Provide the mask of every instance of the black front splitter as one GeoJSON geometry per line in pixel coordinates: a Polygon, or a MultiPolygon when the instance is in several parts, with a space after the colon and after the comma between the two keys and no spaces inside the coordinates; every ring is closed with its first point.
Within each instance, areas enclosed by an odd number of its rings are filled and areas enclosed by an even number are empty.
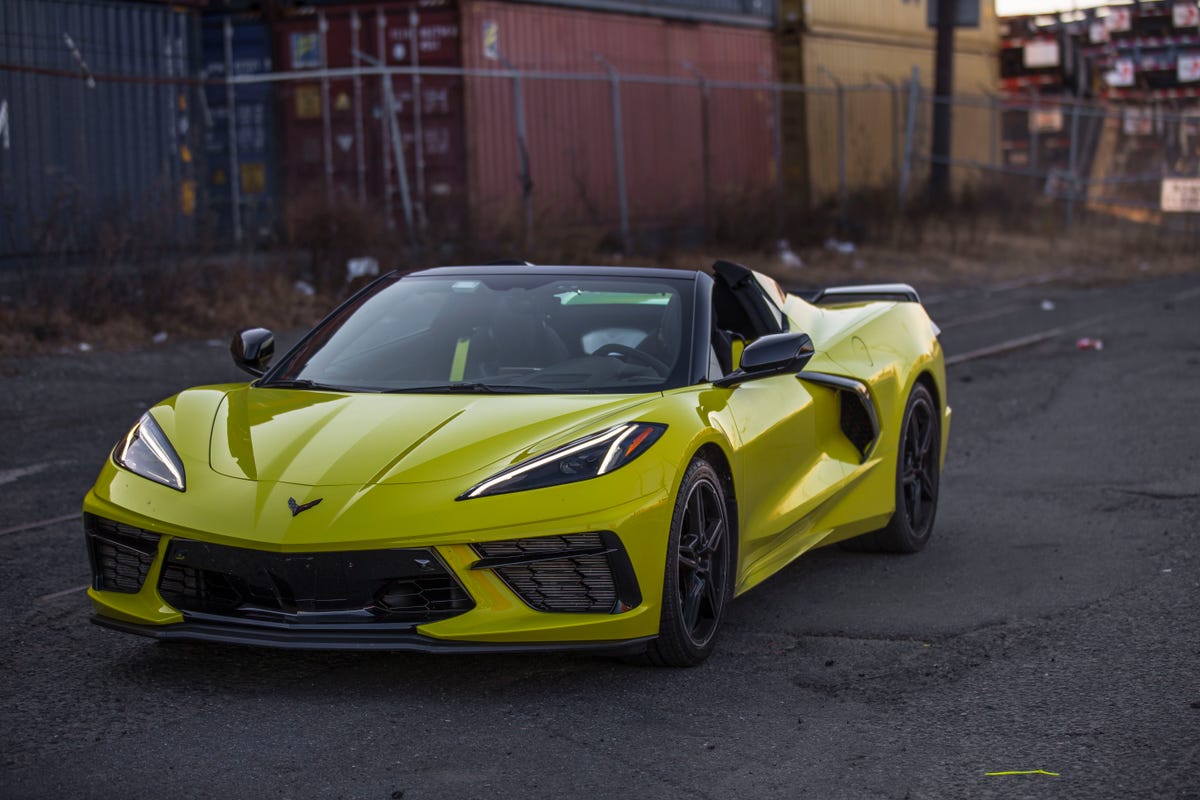
{"type": "Polygon", "coordinates": [[[382,632],[367,630],[347,630],[345,625],[330,631],[313,630],[314,626],[296,629],[203,621],[188,621],[161,626],[142,625],[95,615],[90,619],[95,624],[118,631],[169,641],[202,641],[295,650],[387,651],[402,652],[474,654],[560,652],[587,652],[599,654],[624,655],[640,653],[655,636],[613,641],[545,643],[499,643],[441,640],[419,634],[411,630],[382,632]]]}

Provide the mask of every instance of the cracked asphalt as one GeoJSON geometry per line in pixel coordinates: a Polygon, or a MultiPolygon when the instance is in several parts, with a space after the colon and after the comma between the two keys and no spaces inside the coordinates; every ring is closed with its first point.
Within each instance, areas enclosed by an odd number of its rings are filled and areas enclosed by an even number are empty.
{"type": "Polygon", "coordinates": [[[584,656],[435,656],[291,652],[188,644],[164,645],[95,628],[82,589],[89,579],[77,508],[108,450],[150,403],[188,385],[238,378],[223,346],[180,342],[141,352],[84,354],[1,361],[0,564],[0,795],[6,798],[223,797],[375,799],[619,797],[704,798],[1200,798],[1200,275],[1096,289],[1068,283],[929,293],[926,299],[949,354],[963,357],[1014,339],[1053,332],[1032,346],[956,363],[949,371],[954,420],[935,538],[921,555],[883,557],[820,549],[732,604],[714,657],[696,670],[661,670],[584,656]],[[1080,335],[1103,339],[1103,350],[1076,350],[1080,335]]]}

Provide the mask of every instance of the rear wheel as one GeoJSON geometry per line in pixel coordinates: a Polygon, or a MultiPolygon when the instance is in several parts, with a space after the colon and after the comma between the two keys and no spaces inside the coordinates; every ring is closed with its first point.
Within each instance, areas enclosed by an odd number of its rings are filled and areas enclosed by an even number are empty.
{"type": "Polygon", "coordinates": [[[688,466],[676,500],[668,542],[659,636],[647,647],[646,660],[655,665],[685,667],[701,664],[713,650],[725,606],[732,593],[731,533],[724,490],[719,477],[711,465],[702,459],[696,459],[688,466]]]}
{"type": "Polygon", "coordinates": [[[940,481],[940,421],[936,405],[928,389],[918,382],[910,393],[903,418],[898,449],[895,488],[895,511],[887,527],[841,543],[845,549],[861,551],[911,553],[921,550],[931,537],[936,512],[940,481]]]}

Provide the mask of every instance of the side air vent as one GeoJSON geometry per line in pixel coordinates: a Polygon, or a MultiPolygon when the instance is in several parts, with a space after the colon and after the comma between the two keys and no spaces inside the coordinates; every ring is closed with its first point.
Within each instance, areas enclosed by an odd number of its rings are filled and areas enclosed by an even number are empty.
{"type": "Polygon", "coordinates": [[[856,394],[848,391],[840,391],[840,426],[843,433],[852,444],[865,456],[877,434],[872,425],[871,419],[856,394]]]}
{"type": "Polygon", "coordinates": [[[823,373],[802,371],[795,376],[801,380],[827,387],[838,392],[840,407],[840,427],[843,433],[859,452],[864,462],[879,436],[880,428],[874,402],[865,383],[855,379],[823,373]]]}

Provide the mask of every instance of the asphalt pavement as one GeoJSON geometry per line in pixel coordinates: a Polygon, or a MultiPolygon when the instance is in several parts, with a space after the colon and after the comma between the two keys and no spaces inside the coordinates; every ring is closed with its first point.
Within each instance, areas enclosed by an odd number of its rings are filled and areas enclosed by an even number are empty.
{"type": "Polygon", "coordinates": [[[882,557],[819,549],[732,604],[715,655],[699,669],[662,670],[587,656],[444,656],[291,652],[195,644],[163,645],[89,624],[88,570],[78,511],[83,496],[113,444],[151,403],[188,385],[239,379],[223,343],[170,343],[135,353],[86,353],[0,361],[0,501],[0,798],[552,798],[567,797],[742,798],[1147,798],[1200,799],[1200,274],[1122,287],[1088,287],[1062,282],[925,293],[948,354],[953,425],[935,536],[924,553],[882,557]],[[1103,349],[1077,349],[1079,337],[1102,340],[1103,349]]]}

